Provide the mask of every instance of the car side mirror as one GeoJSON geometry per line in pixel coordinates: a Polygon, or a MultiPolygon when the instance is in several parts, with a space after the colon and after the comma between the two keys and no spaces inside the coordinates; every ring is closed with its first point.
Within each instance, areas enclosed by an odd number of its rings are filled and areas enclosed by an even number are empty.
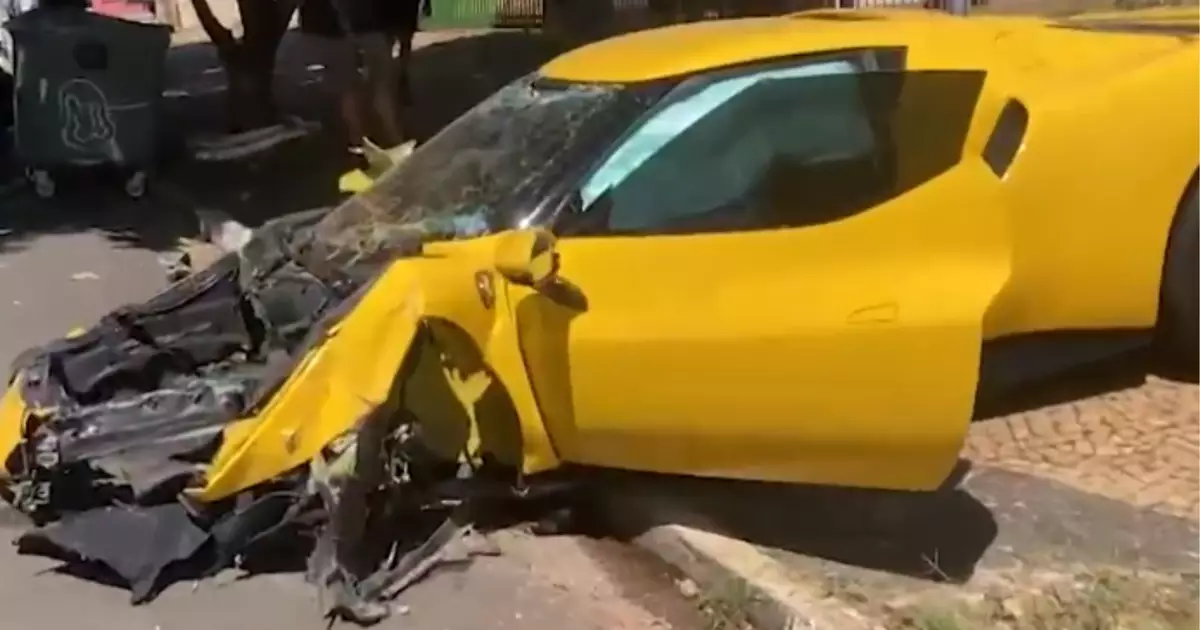
{"type": "Polygon", "coordinates": [[[500,235],[495,251],[495,268],[499,274],[512,283],[525,286],[538,287],[543,286],[552,281],[558,270],[558,260],[555,248],[556,239],[552,233],[542,229],[533,228],[509,231],[500,235]]]}

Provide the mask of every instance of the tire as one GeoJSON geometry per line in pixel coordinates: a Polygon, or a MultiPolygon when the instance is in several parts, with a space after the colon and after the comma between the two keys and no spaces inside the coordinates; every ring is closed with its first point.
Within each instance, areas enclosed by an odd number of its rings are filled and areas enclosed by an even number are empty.
{"type": "Polygon", "coordinates": [[[1173,368],[1184,370],[1190,375],[1195,375],[1200,369],[1200,196],[1198,196],[1197,181],[1192,180],[1171,229],[1163,270],[1159,323],[1159,343],[1161,353],[1173,368]]]}

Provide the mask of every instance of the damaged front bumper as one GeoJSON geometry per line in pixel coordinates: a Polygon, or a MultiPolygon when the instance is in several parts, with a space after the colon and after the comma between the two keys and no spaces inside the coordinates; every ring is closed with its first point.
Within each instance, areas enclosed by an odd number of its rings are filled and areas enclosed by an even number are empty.
{"type": "MultiPolygon", "coordinates": [[[[359,621],[373,618],[372,603],[424,569],[441,544],[465,531],[463,480],[480,464],[465,441],[429,439],[405,399],[413,397],[413,372],[423,366],[458,374],[434,344],[429,312],[462,325],[469,337],[487,334],[494,316],[475,296],[473,271],[482,260],[401,261],[379,272],[347,270],[322,273],[299,263],[286,241],[315,215],[266,226],[244,249],[185,279],[145,304],[119,309],[90,329],[23,355],[0,402],[0,485],[7,500],[45,527],[22,537],[22,548],[30,552],[49,547],[108,565],[129,582],[135,603],[153,598],[168,576],[211,574],[272,533],[299,528],[318,540],[309,568],[309,579],[336,593],[326,604],[359,621]],[[395,540],[398,514],[409,519],[408,529],[435,542],[409,549],[395,540]],[[393,540],[386,550],[371,542],[393,540]]],[[[450,388],[476,379],[454,377],[450,388]]]]}
{"type": "Polygon", "coordinates": [[[79,491],[79,485],[104,486],[128,502],[184,476],[193,484],[208,474],[206,465],[228,428],[254,420],[255,410],[290,375],[290,366],[307,354],[312,332],[353,290],[347,281],[330,282],[289,261],[270,234],[282,234],[316,213],[267,228],[267,238],[249,255],[228,255],[141,305],[122,307],[104,317],[96,326],[28,352],[14,362],[12,378],[0,406],[0,465],[15,505],[39,520],[86,508],[95,497],[79,491]]]}

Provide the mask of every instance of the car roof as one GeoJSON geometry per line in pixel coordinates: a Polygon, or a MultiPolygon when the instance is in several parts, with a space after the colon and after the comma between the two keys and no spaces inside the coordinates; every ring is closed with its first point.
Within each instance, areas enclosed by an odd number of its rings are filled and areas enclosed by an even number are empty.
{"type": "MultiPolygon", "coordinates": [[[[986,16],[956,17],[941,11],[914,9],[811,10],[777,17],[711,20],[645,30],[592,43],[562,55],[542,67],[543,76],[567,81],[605,83],[630,83],[682,76],[732,66],[777,58],[857,48],[906,47],[906,66],[911,69],[991,69],[1006,62],[1004,55],[997,55],[997,42],[1004,39],[1019,40],[1036,36],[1038,43],[1061,39],[1068,48],[1082,38],[1115,37],[1120,35],[1085,29],[1063,29],[1064,20],[1033,17],[986,16]]],[[[1139,19],[1142,11],[1124,12],[1125,20],[1139,19]]]]}

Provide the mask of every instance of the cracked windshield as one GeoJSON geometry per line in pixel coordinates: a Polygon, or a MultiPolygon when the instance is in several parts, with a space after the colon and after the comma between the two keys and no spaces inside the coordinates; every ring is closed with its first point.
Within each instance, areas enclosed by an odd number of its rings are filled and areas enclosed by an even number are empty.
{"type": "Polygon", "coordinates": [[[516,226],[561,173],[626,129],[652,102],[647,92],[618,85],[572,84],[543,80],[531,75],[516,81],[485,100],[380,177],[371,188],[348,201],[315,226],[316,239],[342,253],[349,247],[364,258],[390,249],[415,232],[424,240],[469,238],[516,226]]]}

